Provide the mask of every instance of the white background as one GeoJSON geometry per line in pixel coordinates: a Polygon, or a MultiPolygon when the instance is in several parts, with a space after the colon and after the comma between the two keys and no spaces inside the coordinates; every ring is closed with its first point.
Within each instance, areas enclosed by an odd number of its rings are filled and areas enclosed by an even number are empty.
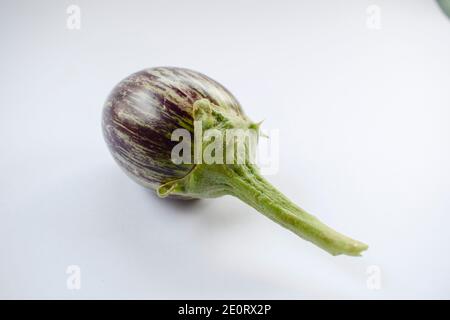
{"type": "Polygon", "coordinates": [[[433,1],[414,0],[290,1],[10,1],[1,1],[0,16],[1,51],[0,56],[0,298],[369,298],[450,298],[450,110],[450,22],[433,1]],[[230,197],[186,203],[159,199],[127,178],[115,164],[103,141],[100,125],[101,108],[111,88],[125,76],[142,68],[163,65],[179,66],[201,71],[227,86],[237,97],[253,120],[265,119],[264,129],[280,129],[280,167],[278,173],[268,178],[294,201],[340,231],[371,245],[362,258],[332,257],[265,218],[250,207],[230,197]],[[68,30],[66,9],[71,3],[81,7],[81,30],[68,30]],[[66,286],[68,265],[81,267],[81,290],[69,290],[66,286]],[[366,27],[368,5],[378,5],[381,10],[381,30],[366,27]],[[371,265],[380,268],[381,289],[372,291],[367,285],[371,265]]]}

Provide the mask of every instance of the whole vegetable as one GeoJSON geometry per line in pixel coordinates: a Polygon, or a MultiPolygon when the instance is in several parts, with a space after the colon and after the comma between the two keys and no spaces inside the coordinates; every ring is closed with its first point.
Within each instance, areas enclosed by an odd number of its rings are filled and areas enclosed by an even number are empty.
{"type": "MultiPolygon", "coordinates": [[[[334,255],[344,254],[356,256],[366,249],[367,245],[336,232],[293,203],[260,175],[256,166],[248,159],[249,145],[245,143],[245,148],[226,148],[237,144],[234,140],[226,141],[223,145],[227,158],[235,161],[208,163],[200,161],[189,163],[182,163],[173,160],[173,150],[178,144],[172,133],[181,128],[194,135],[195,125],[200,124],[202,130],[214,130],[225,135],[228,129],[248,129],[259,130],[259,124],[252,122],[244,113],[238,101],[226,88],[205,75],[188,69],[168,67],[159,67],[143,70],[131,75],[122,81],[113,89],[104,106],[102,124],[104,136],[110,151],[117,162],[132,179],[144,186],[155,190],[160,197],[173,196],[185,198],[210,198],[226,195],[237,197],[274,221],[334,255]],[[236,159],[243,154],[245,162],[236,159]]],[[[194,155],[197,146],[207,147],[206,139],[194,141],[194,155]]]]}

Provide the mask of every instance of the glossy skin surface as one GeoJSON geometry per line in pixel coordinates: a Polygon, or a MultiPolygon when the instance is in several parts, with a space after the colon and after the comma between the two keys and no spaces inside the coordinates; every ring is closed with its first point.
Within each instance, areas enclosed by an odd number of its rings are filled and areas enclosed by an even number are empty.
{"type": "Polygon", "coordinates": [[[158,67],[140,71],[131,75],[120,82],[113,90],[104,105],[102,123],[104,137],[114,158],[120,166],[128,175],[143,186],[155,189],[162,183],[183,177],[192,169],[193,165],[176,165],[171,160],[171,150],[179,142],[171,141],[171,133],[178,128],[185,128],[193,134],[193,106],[195,101],[205,98],[217,105],[232,109],[244,118],[245,116],[239,103],[236,99],[227,89],[217,82],[202,74],[188,69],[169,67],[158,67]]]}

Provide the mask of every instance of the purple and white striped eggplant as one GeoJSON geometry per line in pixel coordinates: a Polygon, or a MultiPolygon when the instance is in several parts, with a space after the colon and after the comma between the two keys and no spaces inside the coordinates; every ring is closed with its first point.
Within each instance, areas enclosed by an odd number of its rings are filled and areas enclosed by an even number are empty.
{"type": "MultiPolygon", "coordinates": [[[[200,124],[202,130],[214,130],[224,135],[231,129],[241,129],[258,130],[259,125],[251,121],[245,114],[236,98],[223,86],[205,75],[188,69],[169,67],[160,67],[143,70],[131,75],[119,83],[110,94],[104,107],[102,123],[104,136],[110,151],[121,168],[135,181],[148,188],[155,189],[160,197],[175,196],[186,198],[210,198],[226,195],[231,195],[237,197],[274,221],[305,239],[310,241],[334,255],[343,254],[356,256],[367,249],[367,245],[336,232],[293,203],[261,176],[255,164],[250,161],[227,161],[212,163],[197,161],[186,163],[173,162],[172,152],[177,144],[172,135],[178,129],[184,129],[191,135],[195,135],[195,125],[200,124]]],[[[225,140],[223,144],[227,159],[238,157],[240,152],[248,155],[248,145],[243,149],[232,148],[230,153],[227,149],[229,145],[234,146],[235,140],[225,140]]],[[[198,146],[206,147],[207,140],[194,140],[194,149],[198,146]]]]}

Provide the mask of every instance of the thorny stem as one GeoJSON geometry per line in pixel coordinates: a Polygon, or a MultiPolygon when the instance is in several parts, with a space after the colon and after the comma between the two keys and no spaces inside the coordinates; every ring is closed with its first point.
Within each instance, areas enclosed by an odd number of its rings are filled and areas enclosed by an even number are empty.
{"type": "Polygon", "coordinates": [[[369,248],[366,244],[350,238],[335,231],[292,202],[259,174],[254,166],[248,165],[198,165],[187,177],[166,184],[158,191],[160,196],[166,196],[165,192],[170,189],[169,193],[180,194],[192,197],[202,197],[206,198],[227,195],[231,195],[238,198],[280,225],[290,230],[302,238],[313,243],[333,255],[343,254],[353,256],[359,256],[361,252],[369,248]]]}
{"type": "Polygon", "coordinates": [[[341,234],[332,229],[304,210],[291,201],[261,176],[255,169],[250,166],[242,166],[240,171],[243,172],[243,176],[238,176],[230,181],[233,190],[231,194],[240,199],[280,225],[290,230],[302,238],[315,244],[333,255],[346,254],[346,255],[357,256],[369,247],[366,244],[359,242],[341,234]]]}

